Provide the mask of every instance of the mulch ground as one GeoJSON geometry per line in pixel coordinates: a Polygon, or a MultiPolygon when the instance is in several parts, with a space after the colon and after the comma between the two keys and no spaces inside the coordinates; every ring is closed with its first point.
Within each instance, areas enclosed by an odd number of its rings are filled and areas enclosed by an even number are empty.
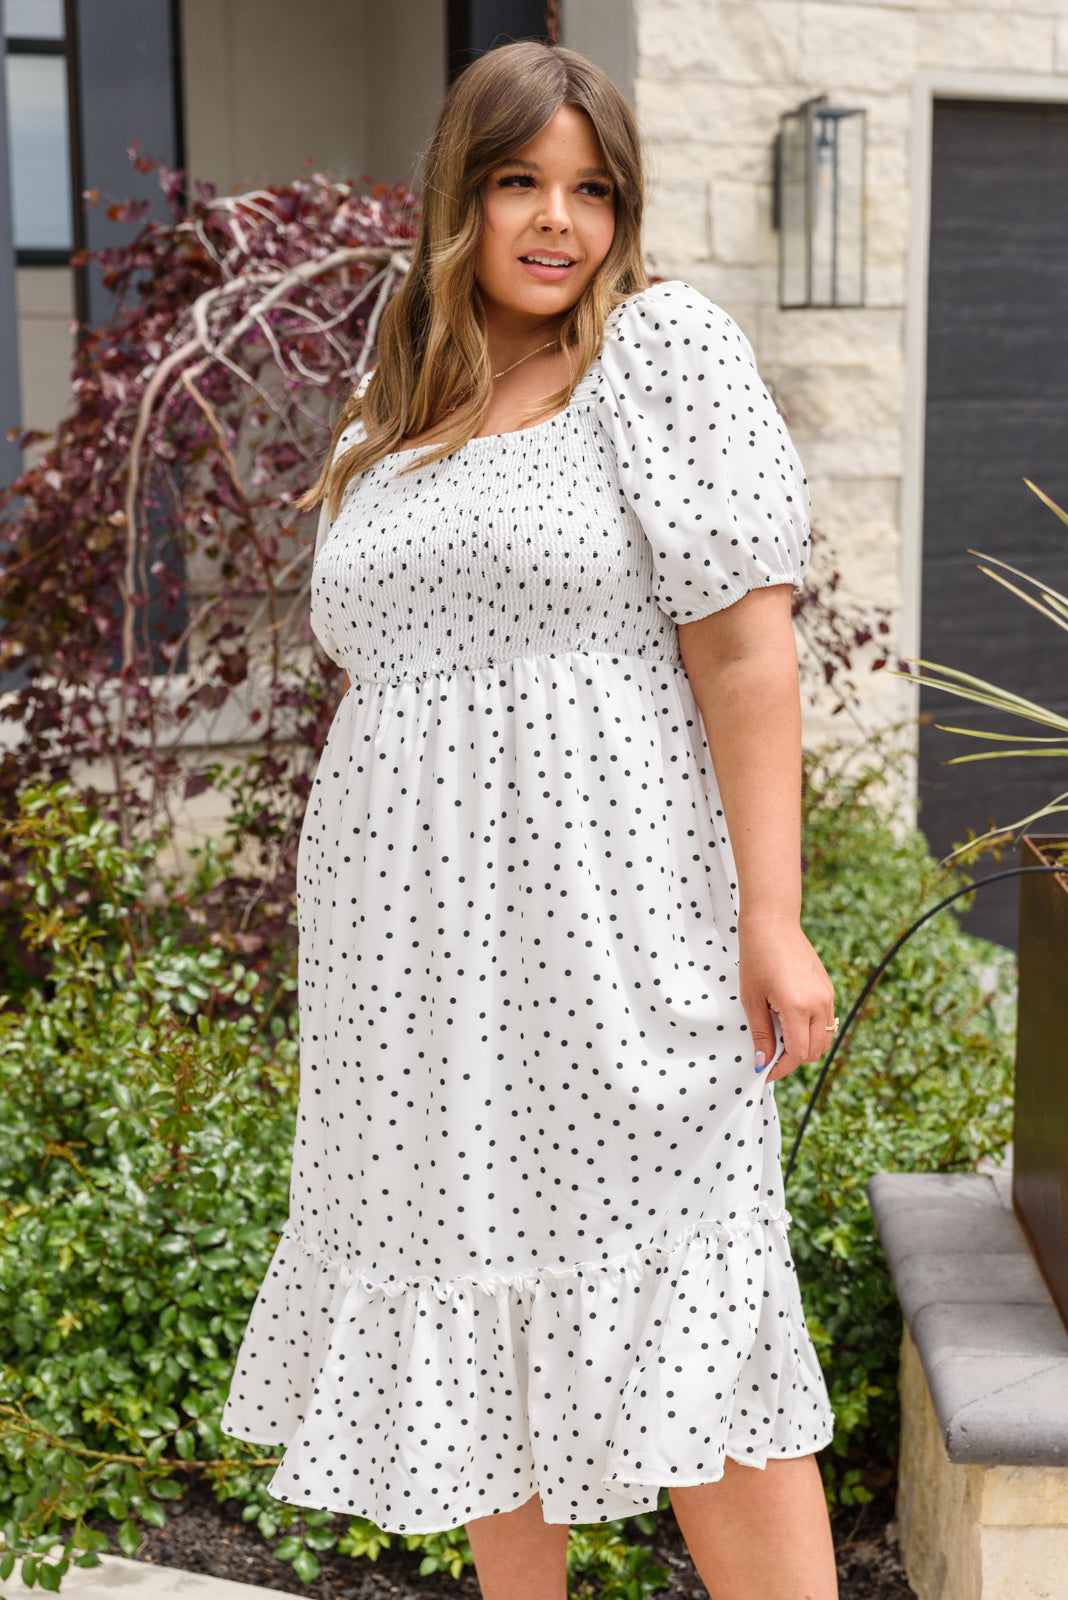
{"type": "MultiPolygon", "coordinates": [[[[314,1583],[302,1589],[290,1566],[276,1561],[255,1529],[241,1521],[236,1503],[217,1504],[208,1489],[194,1489],[169,1510],[168,1523],[163,1531],[145,1527],[137,1560],[308,1596],[312,1600],[477,1600],[479,1589],[472,1569],[468,1568],[458,1581],[442,1575],[418,1576],[419,1553],[393,1549],[381,1552],[376,1563],[332,1554],[321,1558],[322,1571],[314,1583]]],[[[897,1553],[892,1492],[884,1487],[867,1506],[841,1509],[833,1520],[841,1600],[901,1600],[913,1595],[897,1553]]],[[[707,1593],[696,1574],[670,1511],[658,1513],[654,1550],[657,1562],[671,1569],[670,1587],[660,1592],[670,1600],[706,1600],[707,1593]]],[[[114,1529],[102,1525],[114,1553],[120,1553],[114,1529]]]]}

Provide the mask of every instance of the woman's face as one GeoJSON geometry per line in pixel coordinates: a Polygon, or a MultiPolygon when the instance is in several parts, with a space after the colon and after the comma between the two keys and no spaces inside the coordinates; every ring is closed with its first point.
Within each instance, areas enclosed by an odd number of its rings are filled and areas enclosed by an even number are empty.
{"type": "Polygon", "coordinates": [[[565,314],[580,298],[611,247],[615,226],[615,188],[591,121],[585,113],[565,105],[522,150],[495,169],[486,180],[482,237],[475,259],[476,276],[488,317],[504,312],[541,320],[565,314]]]}

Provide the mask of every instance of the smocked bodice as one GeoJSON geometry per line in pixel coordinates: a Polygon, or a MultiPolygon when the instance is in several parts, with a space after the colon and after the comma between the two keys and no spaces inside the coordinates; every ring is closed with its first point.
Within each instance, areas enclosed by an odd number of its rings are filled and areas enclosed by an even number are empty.
{"type": "Polygon", "coordinates": [[[426,450],[407,450],[378,462],[352,486],[316,563],[311,616],[317,636],[353,678],[396,682],[550,653],[607,652],[674,661],[678,656],[677,630],[654,600],[652,551],[618,484],[615,453],[597,397],[602,378],[597,364],[583,378],[566,410],[537,426],[514,433],[476,438],[439,463],[405,472],[426,450]]]}
{"type": "Polygon", "coordinates": [[[325,649],[357,680],[397,683],[548,654],[592,651],[678,663],[677,622],[699,619],[766,584],[799,582],[807,560],[807,487],[801,465],[754,365],[751,348],[731,319],[685,284],[660,284],[620,304],[606,322],[604,346],[561,413],[531,428],[475,438],[431,466],[414,465],[429,452],[424,447],[392,453],[351,481],[334,524],[321,523],[312,587],[312,626],[325,649]]]}

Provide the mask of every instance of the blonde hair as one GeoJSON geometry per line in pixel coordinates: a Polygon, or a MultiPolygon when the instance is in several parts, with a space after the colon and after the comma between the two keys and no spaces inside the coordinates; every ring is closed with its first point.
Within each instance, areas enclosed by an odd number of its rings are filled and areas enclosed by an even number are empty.
{"type": "Polygon", "coordinates": [[[427,154],[421,220],[411,266],[380,320],[377,365],[362,395],[352,394],[340,414],[327,460],[314,487],[297,504],[310,508],[325,496],[332,519],[352,478],[400,446],[404,438],[425,434],[461,404],[471,405],[455,436],[419,455],[409,471],[445,457],[478,433],[490,404],[492,385],[484,316],[473,267],[483,228],[485,182],[491,172],[529,143],[564,105],[589,115],[615,189],[615,233],[609,251],[585,291],[561,322],[558,341],[568,360],[569,381],[523,416],[523,421],[566,407],[575,386],[601,349],[605,319],[616,304],[649,284],[642,258],[643,173],[638,129],[625,98],[601,69],[575,51],[522,40],[485,53],[459,75],[446,96],[427,154]],[[333,461],[339,435],[355,421],[363,423],[364,436],[333,461]]]}

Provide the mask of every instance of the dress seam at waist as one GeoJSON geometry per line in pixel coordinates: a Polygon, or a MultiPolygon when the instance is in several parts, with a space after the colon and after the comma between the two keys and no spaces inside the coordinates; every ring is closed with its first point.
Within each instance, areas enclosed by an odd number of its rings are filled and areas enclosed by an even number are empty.
{"type": "Polygon", "coordinates": [[[356,675],[348,669],[351,685],[397,687],[409,683],[419,683],[436,676],[453,678],[461,675],[499,670],[520,661],[560,660],[570,657],[606,658],[615,662],[634,661],[667,668],[675,672],[686,671],[680,658],[672,658],[605,649],[595,650],[573,649],[568,650],[525,652],[496,661],[469,666],[455,666],[432,668],[400,678],[381,678],[356,675]]]}

